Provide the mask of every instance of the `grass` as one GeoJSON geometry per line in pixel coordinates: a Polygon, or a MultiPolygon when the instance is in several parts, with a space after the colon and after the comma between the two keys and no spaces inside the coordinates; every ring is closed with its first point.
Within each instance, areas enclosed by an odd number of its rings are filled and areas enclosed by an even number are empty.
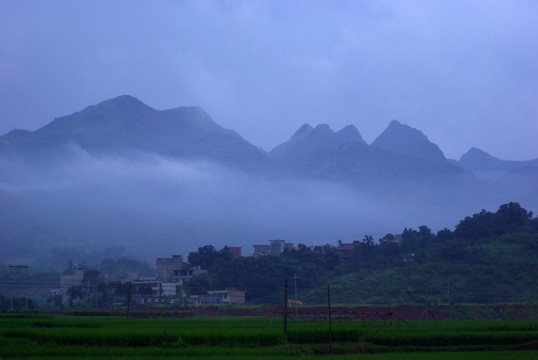
{"type": "Polygon", "coordinates": [[[338,321],[332,324],[332,337],[328,330],[328,322],[289,321],[288,342],[284,340],[282,320],[274,318],[192,318],[128,319],[116,317],[89,317],[69,316],[0,314],[0,359],[147,359],[173,358],[218,359],[234,358],[251,359],[313,358],[323,354],[325,358],[352,359],[449,359],[462,358],[494,360],[499,359],[526,359],[538,356],[538,322],[528,321],[462,321],[397,323],[392,327],[383,322],[338,321]],[[34,327],[37,322],[42,327],[34,327]]]}

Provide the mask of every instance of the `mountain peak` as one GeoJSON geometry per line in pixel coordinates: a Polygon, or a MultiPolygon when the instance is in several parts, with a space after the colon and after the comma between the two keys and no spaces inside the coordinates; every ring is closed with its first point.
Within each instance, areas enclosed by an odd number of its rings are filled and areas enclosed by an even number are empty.
{"type": "Polygon", "coordinates": [[[502,160],[495,157],[480,149],[475,147],[471,147],[458,161],[459,165],[468,170],[473,171],[479,171],[506,170],[509,166],[508,162],[502,160]]]}
{"type": "Polygon", "coordinates": [[[306,123],[300,127],[293,135],[292,138],[294,138],[305,135],[309,133],[314,129],[310,124],[306,123]]]}
{"type": "Polygon", "coordinates": [[[320,124],[313,128],[308,124],[304,124],[301,128],[296,131],[290,140],[277,146],[270,152],[270,156],[274,158],[291,154],[294,156],[302,156],[314,152],[331,148],[338,146],[338,140],[335,134],[328,124],[320,124]]]}
{"type": "Polygon", "coordinates": [[[472,157],[481,156],[490,158],[494,158],[494,157],[483,150],[475,147],[471,147],[460,159],[460,161],[465,158],[468,157],[472,157]]]}
{"type": "Polygon", "coordinates": [[[312,135],[316,134],[319,135],[331,135],[335,133],[333,131],[328,124],[318,124],[313,130],[312,135]]]}
{"type": "Polygon", "coordinates": [[[122,95],[114,98],[108,99],[101,102],[94,106],[90,106],[98,109],[101,108],[105,109],[109,112],[111,109],[118,110],[140,110],[142,109],[147,110],[155,110],[135,97],[130,95],[122,95]]]}
{"type": "Polygon", "coordinates": [[[383,133],[377,137],[371,145],[378,148],[388,151],[431,161],[446,161],[446,159],[437,145],[429,141],[429,140],[420,130],[413,128],[409,125],[403,124],[396,120],[392,120],[389,125],[383,133]]]}
{"type": "Polygon", "coordinates": [[[340,142],[344,143],[351,142],[357,142],[361,144],[366,145],[366,143],[363,139],[356,127],[352,125],[347,125],[336,133],[336,135],[340,142]]]}
{"type": "Polygon", "coordinates": [[[115,102],[134,103],[142,103],[139,99],[131,95],[125,94],[124,95],[120,95],[116,97],[102,101],[101,103],[111,103],[115,102]]]}
{"type": "Polygon", "coordinates": [[[404,125],[398,121],[394,119],[389,123],[389,127],[408,126],[406,125],[404,125]]]}
{"type": "Polygon", "coordinates": [[[16,153],[20,148],[34,158],[43,158],[43,154],[59,158],[70,151],[65,144],[75,144],[85,151],[102,154],[135,154],[139,152],[154,153],[162,156],[217,161],[241,168],[261,169],[266,166],[268,159],[263,152],[243,139],[234,131],[225,129],[213,122],[210,116],[201,108],[196,106],[182,107],[166,110],[155,110],[131,95],[122,95],[87,107],[70,115],[60,117],[34,132],[16,132],[0,137],[0,144],[6,152],[16,153]]]}

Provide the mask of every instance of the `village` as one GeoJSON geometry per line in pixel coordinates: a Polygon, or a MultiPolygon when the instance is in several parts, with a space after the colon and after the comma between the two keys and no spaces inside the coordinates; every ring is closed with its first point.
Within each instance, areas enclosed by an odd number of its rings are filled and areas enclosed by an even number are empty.
{"type": "MultiPolygon", "coordinates": [[[[96,307],[125,306],[126,296],[135,304],[141,305],[150,304],[164,304],[174,306],[205,306],[212,305],[245,304],[246,291],[230,287],[193,294],[188,289],[189,282],[194,278],[209,275],[207,269],[185,262],[182,255],[173,255],[169,257],[157,258],[155,262],[155,276],[141,276],[135,272],[126,272],[121,280],[111,280],[107,274],[85,269],[82,265],[73,265],[72,274],[62,275],[60,279],[60,287],[51,290],[52,300],[57,306],[76,305],[89,302],[92,298],[97,299],[93,302],[96,307]]],[[[278,256],[286,250],[295,250],[294,244],[278,238],[269,240],[269,244],[261,244],[253,245],[252,257],[269,256],[278,256]]],[[[358,242],[346,243],[338,240],[338,245],[334,248],[342,259],[348,258],[358,242]]],[[[242,247],[231,246],[226,248],[234,258],[242,257],[242,247]]]]}

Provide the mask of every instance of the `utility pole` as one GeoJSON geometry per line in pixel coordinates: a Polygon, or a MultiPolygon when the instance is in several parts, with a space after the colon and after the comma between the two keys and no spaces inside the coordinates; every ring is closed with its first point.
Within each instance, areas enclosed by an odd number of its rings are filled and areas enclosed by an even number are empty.
{"type": "Polygon", "coordinates": [[[287,326],[288,306],[288,279],[286,276],[285,280],[284,303],[284,337],[287,344],[287,326]]]}
{"type": "Polygon", "coordinates": [[[420,320],[422,321],[424,318],[427,322],[428,320],[428,311],[429,313],[428,305],[429,299],[428,294],[428,290],[426,290],[425,297],[425,310],[422,314],[420,320]]]}
{"type": "Polygon", "coordinates": [[[23,283],[25,290],[25,309],[28,310],[28,290],[26,284],[28,276],[27,275],[27,270],[28,266],[24,266],[25,271],[24,274],[24,285],[23,283]]]}
{"type": "Polygon", "coordinates": [[[132,285],[130,281],[128,284],[128,290],[127,307],[127,314],[126,316],[128,320],[130,316],[131,300],[131,291],[132,285]]]}
{"type": "Polygon", "coordinates": [[[294,280],[295,294],[295,316],[296,314],[295,318],[297,319],[298,313],[298,305],[297,300],[298,302],[297,289],[297,276],[295,272],[294,276],[294,280]]]}
{"type": "Polygon", "coordinates": [[[12,312],[14,309],[13,296],[14,298],[14,286],[13,269],[13,265],[9,264],[11,265],[7,265],[10,267],[10,277],[11,293],[11,297],[10,308],[12,312]]]}
{"type": "Polygon", "coordinates": [[[331,302],[330,289],[330,285],[328,285],[327,288],[328,308],[329,322],[329,326],[330,346],[330,351],[332,355],[332,342],[333,338],[332,329],[332,315],[331,302]]]}
{"type": "Polygon", "coordinates": [[[450,279],[447,279],[447,293],[448,301],[450,304],[450,279]]]}

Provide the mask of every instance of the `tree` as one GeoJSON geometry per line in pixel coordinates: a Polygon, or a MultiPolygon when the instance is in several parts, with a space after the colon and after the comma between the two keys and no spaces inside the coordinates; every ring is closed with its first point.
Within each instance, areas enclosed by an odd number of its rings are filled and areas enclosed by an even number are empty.
{"type": "Polygon", "coordinates": [[[400,253],[400,248],[396,238],[394,235],[389,233],[379,240],[379,245],[377,246],[376,253],[383,256],[390,257],[395,257],[400,253]]]}
{"type": "Polygon", "coordinates": [[[401,244],[402,252],[406,254],[414,253],[419,247],[419,238],[418,233],[414,230],[405,228],[402,234],[402,240],[401,244]]]}
{"type": "Polygon", "coordinates": [[[449,229],[445,228],[442,230],[438,231],[437,235],[436,236],[436,241],[440,243],[444,243],[444,242],[448,241],[453,238],[453,234],[449,229]]]}
{"type": "Polygon", "coordinates": [[[323,259],[325,263],[325,269],[328,271],[334,271],[338,266],[341,262],[341,258],[337,250],[333,247],[329,245],[326,245],[322,247],[322,253],[323,259]]]}
{"type": "Polygon", "coordinates": [[[466,218],[459,222],[454,232],[454,235],[465,239],[472,239],[476,240],[490,237],[494,235],[493,214],[483,209],[479,213],[475,214],[471,217],[467,216],[466,218]]]}
{"type": "Polygon", "coordinates": [[[188,287],[190,294],[197,294],[195,295],[205,294],[211,287],[211,280],[207,274],[202,274],[194,276],[189,280],[188,285],[188,287]]]}
{"type": "Polygon", "coordinates": [[[494,231],[496,235],[500,235],[509,232],[515,232],[519,231],[527,225],[532,217],[532,212],[528,212],[517,203],[513,202],[509,202],[511,203],[501,205],[498,210],[493,216],[494,226],[494,231]]]}
{"type": "Polygon", "coordinates": [[[225,246],[225,247],[221,249],[218,253],[219,254],[218,261],[220,263],[224,263],[233,260],[234,256],[229,247],[225,246]]]}
{"type": "Polygon", "coordinates": [[[419,248],[425,249],[423,248],[425,248],[432,243],[435,238],[435,237],[431,231],[432,230],[427,227],[423,225],[419,227],[418,236],[418,242],[419,248]]]}
{"type": "Polygon", "coordinates": [[[71,307],[75,301],[79,301],[84,298],[85,294],[83,287],[79,285],[80,286],[76,286],[70,287],[67,291],[67,295],[69,298],[69,303],[71,307]]]}
{"type": "Polygon", "coordinates": [[[189,263],[195,266],[199,266],[204,269],[208,269],[219,262],[221,255],[212,245],[206,245],[202,247],[199,247],[197,252],[189,252],[188,259],[189,263]]]}

